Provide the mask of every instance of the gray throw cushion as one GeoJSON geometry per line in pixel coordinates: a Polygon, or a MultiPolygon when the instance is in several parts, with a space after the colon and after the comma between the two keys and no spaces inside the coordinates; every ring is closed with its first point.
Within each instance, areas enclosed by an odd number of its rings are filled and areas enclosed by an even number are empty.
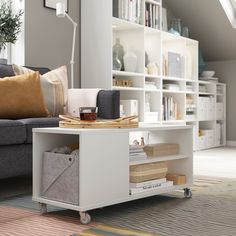
{"type": "Polygon", "coordinates": [[[16,120],[8,120],[0,119],[0,145],[5,145],[20,144],[24,143],[26,140],[26,132],[25,125],[22,123],[16,120]]]}
{"type": "Polygon", "coordinates": [[[100,90],[97,97],[98,116],[99,117],[105,119],[116,119],[120,117],[120,91],[102,90],[100,90]]]}
{"type": "Polygon", "coordinates": [[[32,142],[32,129],[35,128],[39,128],[54,127],[58,127],[59,125],[59,118],[57,117],[53,117],[51,118],[35,118],[21,119],[17,121],[21,122],[24,126],[25,124],[26,129],[26,133],[27,137],[26,138],[26,142],[27,144],[31,144],[32,142]]]}
{"type": "Polygon", "coordinates": [[[0,78],[15,76],[15,74],[13,70],[11,65],[0,64],[0,78]]]}
{"type": "Polygon", "coordinates": [[[25,66],[25,67],[34,71],[40,71],[38,72],[42,75],[45,74],[50,71],[50,69],[45,67],[35,67],[25,66]]]}

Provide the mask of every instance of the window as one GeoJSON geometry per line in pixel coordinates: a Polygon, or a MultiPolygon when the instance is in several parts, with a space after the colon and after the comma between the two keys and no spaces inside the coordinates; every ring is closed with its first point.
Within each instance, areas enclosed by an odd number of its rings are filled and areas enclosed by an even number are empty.
{"type": "MultiPolygon", "coordinates": [[[[10,54],[11,50],[11,47],[9,43],[4,51],[3,49],[0,53],[0,58],[4,58],[8,59],[9,62],[11,58],[11,52],[10,54]]],[[[9,3],[9,1],[5,0],[0,0],[0,7],[4,1],[5,2],[9,3]]]]}
{"type": "Polygon", "coordinates": [[[234,28],[236,28],[236,0],[219,0],[229,20],[233,27],[234,28]]]}
{"type": "MultiPolygon", "coordinates": [[[[25,61],[25,52],[24,33],[24,16],[22,16],[22,22],[21,31],[17,37],[17,40],[15,44],[8,44],[6,48],[6,50],[2,50],[0,53],[0,58],[5,58],[8,60],[8,64],[12,63],[21,64],[23,65],[25,61]]],[[[20,9],[21,10],[24,12],[25,6],[25,0],[15,0],[11,1],[7,0],[0,0],[0,5],[5,2],[5,3],[9,4],[12,3],[11,6],[12,10],[17,13],[20,9]]]]}

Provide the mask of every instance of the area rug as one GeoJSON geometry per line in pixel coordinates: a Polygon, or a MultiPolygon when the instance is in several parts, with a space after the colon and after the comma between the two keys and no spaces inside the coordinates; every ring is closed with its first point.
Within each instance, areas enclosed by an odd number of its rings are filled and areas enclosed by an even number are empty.
{"type": "Polygon", "coordinates": [[[157,234],[144,232],[144,231],[131,230],[126,228],[116,227],[105,225],[99,225],[87,230],[85,230],[77,234],[73,234],[72,236],[160,236],[157,234]]]}
{"type": "Polygon", "coordinates": [[[182,192],[177,192],[166,195],[153,197],[125,203],[91,211],[92,223],[88,226],[80,226],[78,213],[74,211],[50,208],[50,212],[42,217],[39,213],[37,204],[32,202],[30,195],[23,195],[6,199],[0,201],[0,236],[23,236],[32,235],[39,236],[43,235],[48,236],[67,236],[79,233],[87,229],[92,229],[98,225],[102,224],[109,225],[113,227],[120,227],[132,230],[139,230],[158,234],[162,236],[236,236],[236,181],[232,180],[202,179],[198,178],[193,188],[193,199],[185,199],[182,192]]]}
{"type": "Polygon", "coordinates": [[[64,216],[59,216],[56,214],[50,213],[44,216],[41,216],[38,211],[31,210],[27,210],[20,208],[11,207],[3,205],[0,205],[0,235],[3,236],[68,236],[76,232],[80,232],[90,227],[80,225],[76,217],[64,216]]]}

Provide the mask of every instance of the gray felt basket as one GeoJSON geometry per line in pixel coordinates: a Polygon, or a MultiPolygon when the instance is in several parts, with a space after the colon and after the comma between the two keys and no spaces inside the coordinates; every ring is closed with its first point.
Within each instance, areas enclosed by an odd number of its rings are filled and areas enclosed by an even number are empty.
{"type": "Polygon", "coordinates": [[[79,205],[79,161],[77,155],[69,155],[53,153],[49,152],[45,152],[43,157],[42,182],[42,187],[41,196],[45,198],[71,204],[79,205]]]}

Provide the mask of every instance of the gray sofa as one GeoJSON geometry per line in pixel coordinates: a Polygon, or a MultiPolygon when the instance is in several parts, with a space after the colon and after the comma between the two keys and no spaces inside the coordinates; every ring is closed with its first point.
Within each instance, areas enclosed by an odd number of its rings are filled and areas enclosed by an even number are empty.
{"type": "MultiPolygon", "coordinates": [[[[59,123],[59,117],[53,117],[51,118],[32,118],[15,120],[5,119],[0,119],[0,179],[28,175],[32,174],[32,129],[42,127],[57,127],[59,123]]],[[[98,112],[98,116],[102,118],[119,118],[119,92],[115,91],[105,91],[103,90],[99,92],[97,100],[98,112]]],[[[8,76],[14,76],[14,73],[10,65],[0,65],[0,78],[8,76]]],[[[50,70],[46,68],[34,68],[30,68],[40,72],[40,74],[44,74],[50,70]]]]}
{"type": "MultiPolygon", "coordinates": [[[[56,118],[35,118],[15,120],[0,119],[0,179],[19,176],[27,175],[31,174],[32,170],[32,128],[41,127],[54,127],[59,125],[59,119],[55,117],[56,118]]],[[[14,72],[11,65],[0,65],[0,78],[14,76],[14,72]]],[[[42,74],[44,74],[50,70],[46,68],[31,68],[37,70],[42,74]]]]}

